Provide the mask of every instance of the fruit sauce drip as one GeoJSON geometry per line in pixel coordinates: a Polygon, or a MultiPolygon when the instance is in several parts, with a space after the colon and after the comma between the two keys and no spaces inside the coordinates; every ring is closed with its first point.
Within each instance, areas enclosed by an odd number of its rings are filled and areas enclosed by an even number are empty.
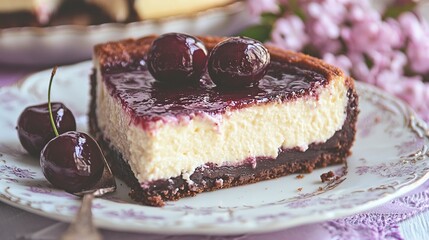
{"type": "Polygon", "coordinates": [[[166,118],[204,114],[214,115],[223,113],[227,110],[239,109],[252,104],[292,100],[307,95],[317,97],[316,90],[318,86],[327,84],[327,79],[323,74],[293,66],[274,62],[271,63],[267,73],[259,82],[259,84],[250,87],[236,88],[229,90],[217,87],[213,83],[207,73],[201,78],[198,85],[172,86],[162,83],[156,81],[149,72],[144,61],[142,61],[140,66],[135,69],[129,69],[125,72],[107,73],[103,73],[103,78],[111,95],[120,100],[123,106],[131,115],[135,123],[141,123],[160,120],[166,118]]]}

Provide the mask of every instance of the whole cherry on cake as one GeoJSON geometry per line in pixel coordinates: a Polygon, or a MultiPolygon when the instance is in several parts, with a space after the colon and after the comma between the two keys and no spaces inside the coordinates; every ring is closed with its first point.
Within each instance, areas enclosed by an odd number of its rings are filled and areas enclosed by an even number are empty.
{"type": "Polygon", "coordinates": [[[267,72],[270,61],[270,56],[269,52],[261,42],[247,37],[233,37],[225,40],[216,45],[212,50],[209,56],[208,63],[208,71],[212,80],[217,86],[224,87],[239,87],[255,85],[267,72]]]}
{"type": "Polygon", "coordinates": [[[178,33],[169,33],[160,36],[154,40],[147,56],[147,63],[148,69],[155,79],[161,82],[173,85],[179,85],[188,84],[198,81],[205,71],[207,60],[207,51],[203,43],[198,39],[189,35],[178,33]]]}
{"type": "MultiPolygon", "coordinates": [[[[17,129],[19,139],[23,147],[33,156],[39,156],[41,151],[48,141],[49,141],[56,136],[51,126],[49,119],[49,114],[48,103],[37,105],[26,107],[18,118],[17,129]]],[[[56,102],[51,104],[52,106],[52,112],[55,120],[55,124],[59,133],[63,133],[76,130],[76,122],[72,112],[62,103],[56,102]]]]}
{"type": "Polygon", "coordinates": [[[59,135],[55,123],[51,106],[50,93],[52,82],[57,68],[53,69],[51,76],[48,93],[48,99],[49,119],[54,133],[56,137],[49,141],[42,150],[40,156],[40,163],[43,173],[47,180],[57,187],[71,193],[79,192],[87,189],[96,184],[101,177],[104,169],[104,158],[102,153],[96,142],[88,135],[84,133],[74,131],[70,131],[59,135]]]}

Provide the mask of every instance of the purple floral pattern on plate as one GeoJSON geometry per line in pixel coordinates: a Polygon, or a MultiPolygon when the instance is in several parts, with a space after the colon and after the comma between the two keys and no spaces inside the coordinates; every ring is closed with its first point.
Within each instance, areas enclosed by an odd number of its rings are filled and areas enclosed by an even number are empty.
{"type": "Polygon", "coordinates": [[[37,173],[28,169],[25,169],[11,165],[0,165],[0,179],[9,180],[7,181],[18,182],[20,178],[21,179],[34,179],[35,174],[37,173]]]}
{"type": "MultiPolygon", "coordinates": [[[[182,199],[176,202],[168,202],[164,208],[146,207],[131,201],[127,195],[128,189],[124,183],[118,184],[118,191],[110,196],[94,199],[94,220],[100,227],[128,231],[167,233],[221,234],[239,234],[257,230],[272,231],[305,223],[312,223],[354,214],[387,202],[402,193],[416,187],[429,177],[428,131],[426,124],[413,113],[405,104],[373,87],[360,83],[356,83],[359,96],[361,113],[358,122],[358,132],[352,155],[347,162],[347,166],[335,166],[317,170],[299,179],[294,175],[250,185],[201,194],[195,197],[182,199]],[[332,171],[339,177],[323,184],[320,180],[320,174],[332,171]]],[[[46,215],[72,219],[80,199],[52,187],[44,178],[37,164],[25,154],[20,146],[15,129],[11,128],[23,108],[22,104],[45,102],[47,81],[50,74],[49,70],[32,75],[19,86],[13,86],[0,89],[0,99],[15,95],[20,96],[20,101],[6,101],[5,105],[0,105],[0,130],[2,134],[0,138],[0,188],[0,200],[46,215]]],[[[64,102],[77,116],[79,129],[85,131],[89,86],[75,79],[87,79],[92,66],[89,61],[63,68],[56,84],[53,99],[64,102]]],[[[330,228],[334,234],[336,229],[342,227],[341,222],[330,221],[330,228]]],[[[345,222],[354,220],[346,218],[345,222]]]]}
{"type": "Polygon", "coordinates": [[[115,211],[106,211],[104,214],[107,216],[118,218],[126,220],[132,220],[151,221],[159,221],[164,220],[164,218],[160,216],[153,216],[149,215],[143,211],[137,211],[133,209],[125,209],[127,210],[115,211]]]}
{"type": "Polygon", "coordinates": [[[420,137],[414,137],[416,138],[411,138],[411,139],[396,145],[395,146],[395,147],[398,151],[398,155],[402,156],[409,153],[416,152],[416,150],[419,150],[423,148],[425,143],[424,138],[420,137]]]}
{"type": "Polygon", "coordinates": [[[59,197],[63,199],[77,199],[77,197],[71,194],[58,189],[53,189],[52,186],[48,187],[49,186],[31,186],[28,188],[28,192],[31,193],[39,195],[43,195],[46,197],[59,197]]]}

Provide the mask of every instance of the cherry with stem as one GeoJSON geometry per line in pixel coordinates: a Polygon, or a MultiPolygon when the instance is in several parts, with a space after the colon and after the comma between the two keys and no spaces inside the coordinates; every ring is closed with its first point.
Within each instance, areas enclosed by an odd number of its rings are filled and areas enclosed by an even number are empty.
{"type": "MultiPolygon", "coordinates": [[[[39,159],[41,151],[49,141],[60,134],[70,131],[76,131],[76,122],[72,113],[63,103],[57,102],[51,103],[49,100],[50,104],[47,103],[36,105],[26,107],[20,115],[16,127],[19,139],[22,145],[26,151],[39,159]],[[50,120],[53,119],[54,123],[50,120]],[[53,127],[54,124],[57,127],[53,127]]],[[[56,68],[53,69],[53,75],[56,71],[56,68]]],[[[50,91],[48,94],[48,98],[50,98],[50,91]]],[[[50,86],[48,92],[51,88],[50,86]]]]}
{"type": "Polygon", "coordinates": [[[95,140],[85,133],[74,131],[70,131],[60,134],[58,133],[52,112],[51,99],[50,97],[52,84],[57,68],[55,67],[51,74],[48,91],[48,101],[49,117],[52,129],[55,134],[54,138],[48,142],[42,150],[40,156],[40,164],[44,175],[49,182],[55,186],[71,193],[80,192],[89,189],[98,182],[102,175],[105,166],[104,157],[98,145],[95,140]]]}

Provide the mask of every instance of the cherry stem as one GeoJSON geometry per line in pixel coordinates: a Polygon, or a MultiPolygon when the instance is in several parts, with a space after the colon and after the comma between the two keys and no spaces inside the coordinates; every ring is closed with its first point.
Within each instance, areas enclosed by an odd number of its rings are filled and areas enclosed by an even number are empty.
{"type": "Polygon", "coordinates": [[[55,136],[59,136],[59,134],[54,121],[52,112],[50,96],[51,94],[51,88],[54,76],[55,76],[57,68],[57,66],[55,66],[52,71],[49,83],[48,92],[48,107],[50,120],[53,130],[55,134],[55,136]]]}

